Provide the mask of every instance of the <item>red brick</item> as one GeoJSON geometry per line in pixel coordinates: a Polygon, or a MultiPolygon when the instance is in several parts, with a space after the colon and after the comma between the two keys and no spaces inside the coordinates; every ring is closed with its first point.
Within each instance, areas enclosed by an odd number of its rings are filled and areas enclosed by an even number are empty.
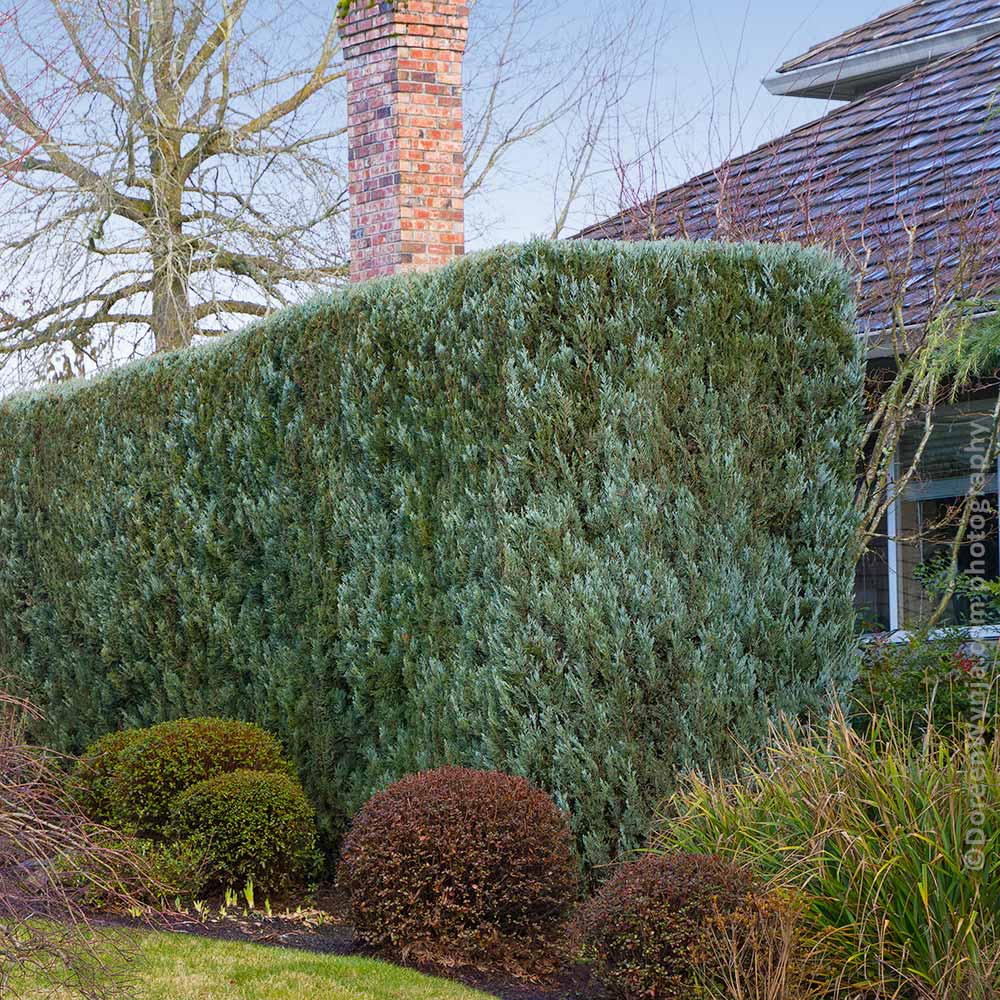
{"type": "Polygon", "coordinates": [[[361,280],[402,270],[424,269],[450,261],[464,250],[464,235],[461,97],[461,63],[467,31],[468,5],[457,0],[408,0],[407,4],[385,9],[356,3],[341,27],[348,81],[349,188],[351,207],[351,280],[361,280]]]}

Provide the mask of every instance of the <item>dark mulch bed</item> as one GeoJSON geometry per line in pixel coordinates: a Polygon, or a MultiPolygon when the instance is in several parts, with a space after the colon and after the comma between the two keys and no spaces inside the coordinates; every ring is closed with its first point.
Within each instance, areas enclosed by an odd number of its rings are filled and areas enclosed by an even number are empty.
{"type": "MultiPolygon", "coordinates": [[[[317,899],[318,910],[305,912],[298,916],[230,914],[222,918],[211,912],[200,918],[181,915],[168,917],[154,927],[171,932],[193,934],[221,940],[244,941],[267,945],[297,948],[320,954],[389,958],[355,942],[352,928],[343,915],[342,901],[331,895],[317,899]]],[[[585,966],[573,966],[560,976],[536,984],[499,972],[486,972],[470,967],[445,967],[402,961],[397,958],[397,963],[427,974],[456,981],[503,1000],[606,1000],[607,995],[591,977],[585,966]]],[[[104,921],[149,929],[149,922],[126,920],[104,921]]]]}

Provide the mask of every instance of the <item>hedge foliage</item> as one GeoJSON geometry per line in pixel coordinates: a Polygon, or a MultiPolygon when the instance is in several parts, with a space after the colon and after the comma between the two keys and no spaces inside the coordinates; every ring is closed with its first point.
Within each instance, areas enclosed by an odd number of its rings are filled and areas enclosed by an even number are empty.
{"type": "Polygon", "coordinates": [[[733,739],[756,742],[776,712],[801,713],[819,705],[830,682],[845,685],[851,672],[852,478],[859,410],[859,367],[845,271],[821,253],[777,245],[568,243],[511,247],[471,257],[431,274],[370,283],[285,311],[217,344],[152,358],[91,381],[0,404],[0,662],[12,663],[48,714],[47,740],[72,749],[111,729],[185,715],[225,715],[252,719],[279,733],[297,763],[328,833],[336,835],[374,789],[403,774],[450,762],[528,775],[570,812],[584,857],[594,864],[637,842],[678,767],[734,760],[733,739]]]}

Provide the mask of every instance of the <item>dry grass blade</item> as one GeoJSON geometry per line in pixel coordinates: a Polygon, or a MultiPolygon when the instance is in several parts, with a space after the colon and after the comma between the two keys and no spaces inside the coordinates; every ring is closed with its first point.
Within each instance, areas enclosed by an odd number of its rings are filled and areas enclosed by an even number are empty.
{"type": "Polygon", "coordinates": [[[821,942],[807,942],[803,918],[805,903],[801,897],[788,893],[769,893],[752,897],[744,907],[731,914],[717,913],[705,932],[704,949],[705,963],[702,976],[704,995],[711,1000],[805,1000],[831,994],[837,975],[829,967],[821,942]]]}

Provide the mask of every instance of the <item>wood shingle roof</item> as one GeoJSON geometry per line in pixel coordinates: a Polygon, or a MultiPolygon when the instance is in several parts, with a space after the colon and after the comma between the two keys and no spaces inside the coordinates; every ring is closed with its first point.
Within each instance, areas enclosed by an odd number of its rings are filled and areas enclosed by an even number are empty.
{"type": "Polygon", "coordinates": [[[924,322],[944,300],[983,295],[1000,285],[1000,117],[990,119],[1000,81],[1000,34],[859,99],[604,222],[586,228],[578,237],[640,239],[669,237],[786,240],[826,245],[849,261],[859,275],[859,320],[863,330],[874,333],[900,321],[907,325],[924,322]]]}
{"type": "Polygon", "coordinates": [[[812,47],[804,54],[788,61],[778,68],[778,72],[783,73],[877,50],[904,43],[927,38],[994,19],[1000,19],[1000,0],[920,0],[895,9],[873,20],[812,47]]]}

